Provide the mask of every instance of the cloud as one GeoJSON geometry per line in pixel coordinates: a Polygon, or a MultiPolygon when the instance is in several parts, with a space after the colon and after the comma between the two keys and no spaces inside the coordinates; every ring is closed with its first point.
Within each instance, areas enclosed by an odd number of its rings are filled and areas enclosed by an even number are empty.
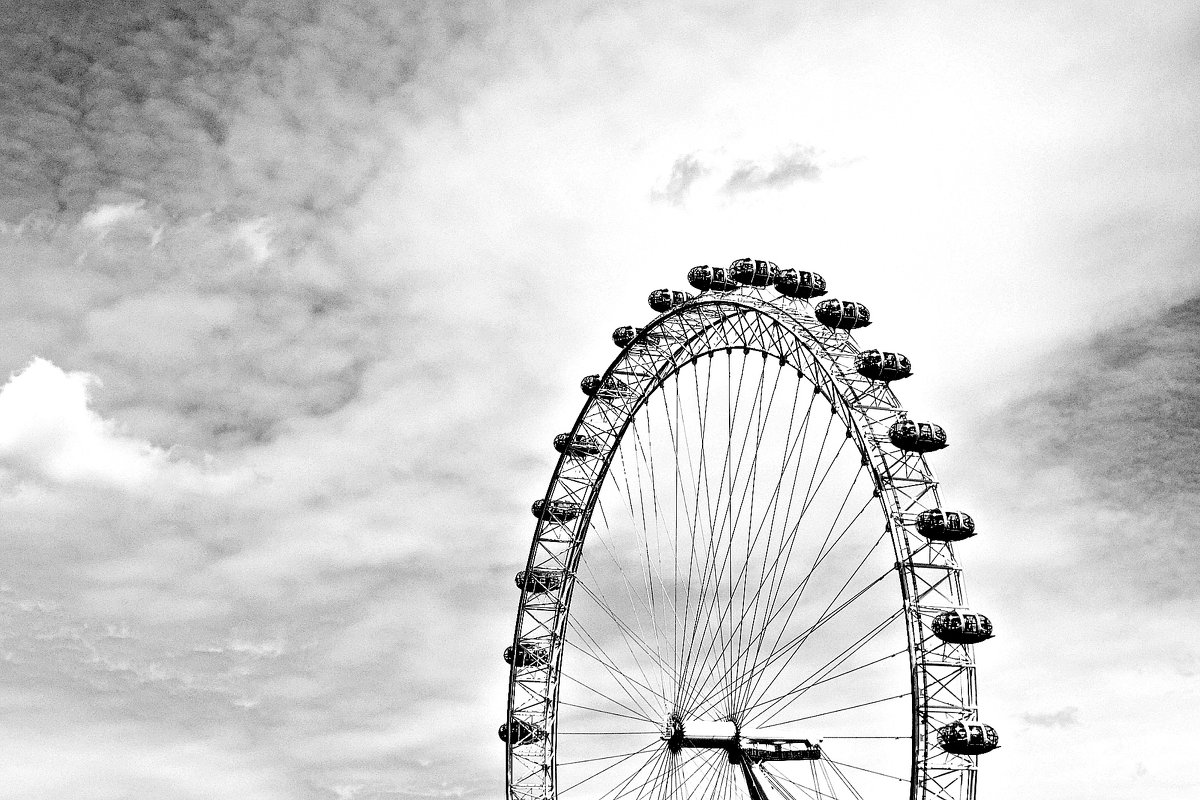
{"type": "Polygon", "coordinates": [[[1073,727],[1079,725],[1078,716],[1078,708],[1071,706],[1053,712],[1031,713],[1023,713],[1020,718],[1032,726],[1048,728],[1058,728],[1073,727]]]}
{"type": "MultiPolygon", "coordinates": [[[[1045,384],[1012,403],[994,423],[997,429],[1020,430],[1021,458],[1039,466],[1029,476],[1066,470],[1077,489],[1070,501],[1055,508],[1055,513],[1074,521],[1076,545],[1100,575],[1110,576],[1116,590],[1159,599],[1195,597],[1200,585],[1200,464],[1195,454],[1200,451],[1200,364],[1194,356],[1200,349],[1200,295],[1181,301],[1150,317],[1101,333],[1080,346],[1064,348],[1043,367],[1045,384]]],[[[1047,496],[1039,489],[1028,496],[1047,496]]]]}
{"type": "MultiPolygon", "coordinates": [[[[389,121],[396,113],[415,111],[414,93],[406,91],[421,65],[454,55],[453,42],[478,35],[487,12],[473,5],[322,2],[302,7],[243,0],[232,2],[146,0],[136,3],[101,2],[80,7],[49,0],[0,4],[0,108],[7,125],[0,158],[0,216],[14,220],[39,209],[77,215],[111,199],[144,200],[177,216],[215,212],[233,216],[284,215],[288,224],[308,232],[355,203],[395,145],[389,121]]],[[[427,84],[428,89],[464,92],[473,80],[463,68],[456,88],[427,84]]]]}
{"type": "Polygon", "coordinates": [[[121,223],[134,221],[141,217],[145,201],[136,202],[110,203],[91,208],[80,220],[78,225],[81,229],[94,231],[101,239],[110,228],[118,227],[121,223]]]}
{"type": "Polygon", "coordinates": [[[89,388],[97,383],[94,376],[79,372],[66,373],[45,359],[37,358],[0,388],[0,466],[8,471],[10,480],[46,482],[53,484],[100,484],[144,492],[166,485],[193,491],[226,491],[245,478],[203,470],[187,463],[172,460],[169,453],[148,443],[120,433],[112,422],[103,419],[89,407],[89,388]]]}
{"type": "Polygon", "coordinates": [[[815,148],[795,144],[792,148],[780,154],[766,165],[751,161],[742,161],[733,170],[725,181],[722,190],[727,194],[732,195],[764,189],[782,189],[801,181],[817,181],[823,173],[823,169],[817,161],[815,148]]]}
{"type": "MultiPolygon", "coordinates": [[[[983,23],[967,14],[820,12],[794,5],[750,14],[634,5],[592,10],[540,3],[241,2],[46,3],[1,4],[0,255],[8,282],[0,300],[0,373],[21,368],[37,352],[71,375],[85,370],[103,381],[86,406],[114,438],[200,469],[209,455],[256,478],[215,499],[160,480],[154,493],[131,491],[107,476],[69,484],[41,475],[37,488],[2,495],[6,681],[35,697],[34,711],[7,714],[21,788],[60,796],[85,780],[77,770],[39,779],[20,764],[47,765],[46,751],[79,754],[96,795],[204,796],[205,772],[229,778],[222,795],[311,798],[497,794],[503,782],[495,733],[504,702],[503,646],[511,631],[517,571],[532,527],[527,509],[554,461],[549,442],[579,408],[575,379],[608,363],[611,327],[646,318],[645,290],[681,280],[688,264],[760,248],[780,262],[842,264],[837,286],[916,310],[957,290],[955,309],[1007,299],[1016,313],[991,326],[1000,353],[1018,326],[1045,341],[1076,320],[1056,307],[1055,294],[1111,297],[1132,284],[1074,273],[1078,244],[1008,262],[999,240],[1045,243],[1040,226],[1060,230],[1061,204],[1092,220],[1084,195],[1121,205],[1120,186],[1141,194],[1153,175],[1133,168],[1127,150],[1195,163],[1169,125],[1151,145],[1132,130],[1153,120],[1138,103],[1105,103],[1130,79],[1161,86],[1155,105],[1194,84],[1183,64],[1174,82],[1113,50],[1115,21],[1088,13],[1086,30],[998,6],[983,23]],[[816,157],[836,144],[870,154],[869,169],[840,172],[816,157]],[[1119,149],[1080,135],[1107,108],[1121,121],[1119,149]],[[940,235],[955,230],[993,233],[965,255],[940,235]],[[147,763],[166,763],[175,774],[143,791],[147,763]],[[965,225],[931,198],[995,224],[965,225]],[[736,174],[748,202],[721,193],[736,174]],[[814,143],[767,157],[789,139],[814,143]],[[1055,172],[1067,160],[1088,179],[1055,172]],[[1026,93],[1051,109],[1020,105],[1026,93]]],[[[1005,592],[1037,608],[1028,621],[1001,607],[1002,638],[979,656],[989,719],[1014,709],[1072,704],[1093,721],[1095,709],[1045,676],[1062,658],[1058,622],[1088,590],[1063,577],[1094,527],[1134,529],[1111,509],[1076,539],[1047,524],[1045,507],[1065,485],[1086,505],[1094,487],[1069,457],[1039,473],[1024,528],[979,514],[1004,563],[1026,566],[1053,546],[1060,549],[1005,592]],[[994,667],[1030,639],[1047,645],[1028,658],[994,667]]],[[[1007,419],[987,460],[1009,474],[1037,472],[1021,451],[1038,430],[1007,419]]],[[[1111,638],[1128,649],[1179,639],[1172,619],[1141,633],[1125,613],[1111,638]]],[[[1167,55],[1184,49],[1145,29],[1135,50],[1167,55]]],[[[945,369],[948,408],[974,385],[945,369]]],[[[1112,649],[1090,651],[1054,677],[1076,676],[1112,649]]],[[[1144,683],[1128,715],[1150,708],[1163,687],[1144,683]]],[[[1157,274],[1141,235],[1123,235],[1142,255],[1138,272],[1157,274]]],[[[962,551],[982,599],[978,541],[962,551]]],[[[927,325],[945,339],[946,315],[930,312],[927,325]]],[[[1009,737],[998,759],[1028,753],[1009,737]]],[[[1160,224],[1191,229],[1184,209],[1160,224]]],[[[1038,780],[1067,782],[1059,763],[1038,780]]],[[[1059,757],[1061,741],[1030,749],[1059,757]]],[[[925,381],[944,365],[919,361],[925,381]]]]}
{"type": "Polygon", "coordinates": [[[689,190],[695,182],[709,173],[710,168],[700,161],[694,153],[679,157],[674,163],[671,173],[664,186],[661,190],[656,189],[651,194],[651,199],[674,205],[680,205],[686,197],[689,190]]]}
{"type": "MultiPolygon", "coordinates": [[[[706,178],[715,176],[716,185],[705,187],[727,197],[766,189],[784,189],[800,181],[810,182],[819,180],[827,168],[818,162],[816,148],[793,144],[773,158],[760,161],[745,159],[731,161],[723,148],[701,154],[693,153],[678,157],[673,164],[669,176],[650,192],[650,200],[673,206],[682,206],[696,186],[709,183],[706,178]]],[[[858,159],[850,158],[839,162],[836,166],[848,166],[858,159]]]]}
{"type": "Polygon", "coordinates": [[[69,796],[83,800],[114,800],[131,797],[154,797],[166,800],[196,800],[213,797],[237,797],[252,800],[280,800],[300,796],[307,790],[303,783],[267,761],[262,754],[247,754],[244,742],[233,736],[181,736],[178,731],[156,724],[113,724],[98,720],[53,720],[63,726],[55,729],[29,712],[7,716],[20,722],[19,732],[11,728],[0,735],[0,740],[13,757],[0,766],[0,779],[5,797],[45,800],[69,796]]]}
{"type": "MultiPolygon", "coordinates": [[[[1006,744],[997,769],[1003,774],[1006,759],[1047,775],[1065,760],[1081,765],[1056,778],[1068,794],[1086,783],[1098,767],[1086,754],[1096,747],[1134,746],[1129,759],[1154,765],[1159,795],[1183,798],[1196,792],[1171,729],[1194,717],[1200,700],[1191,671],[1198,649],[1184,637],[1200,610],[1197,450],[1196,410],[1200,391],[1195,355],[1200,344],[1200,297],[1191,296],[1164,307],[1142,303],[1105,331],[1072,341],[1057,339],[1049,353],[1018,372],[998,370],[991,388],[968,395],[984,409],[960,440],[972,453],[953,469],[968,480],[953,480],[956,501],[977,512],[981,535],[957,550],[969,574],[974,604],[997,621],[998,639],[978,648],[981,692],[1006,744]],[[1089,732],[1085,745],[1069,732],[1083,720],[1089,732]]],[[[1107,770],[1088,795],[1108,797],[1132,790],[1127,777],[1107,770]]]]}
{"type": "MultiPolygon", "coordinates": [[[[420,252],[410,240],[430,239],[432,224],[397,222],[396,208],[413,201],[402,170],[397,192],[373,189],[382,173],[397,174],[400,141],[424,118],[454,116],[455,103],[491,74],[492,54],[476,44],[508,10],[487,3],[415,4],[324,2],[293,8],[261,2],[148,2],[65,9],[60,3],[0,3],[0,254],[10,284],[0,300],[0,370],[21,370],[2,394],[12,424],[0,458],[10,480],[0,498],[6,523],[0,554],[11,567],[0,634],[9,683],[35,694],[49,730],[38,727],[38,714],[7,713],[24,762],[4,774],[23,796],[329,797],[335,786],[357,786],[356,798],[495,784],[495,771],[462,764],[494,741],[494,723],[476,730],[480,692],[494,690],[500,671],[475,675],[482,648],[502,667],[487,611],[512,598],[511,579],[492,579],[507,510],[528,504],[503,498],[525,454],[487,452],[511,435],[480,410],[515,387],[471,395],[499,371],[526,376],[505,335],[533,324],[495,311],[523,290],[501,276],[476,282],[439,253],[420,252]],[[67,753],[89,768],[45,774],[53,752],[67,753]]],[[[538,400],[523,397],[509,406],[530,417],[538,400]]]]}
{"type": "Polygon", "coordinates": [[[507,11],[485,3],[320,2],[296,8],[257,0],[111,3],[69,8],[53,0],[22,3],[0,0],[0,115],[6,120],[0,160],[0,226],[0,263],[22,264],[17,285],[0,300],[0,372],[17,369],[37,353],[68,369],[86,369],[105,381],[99,411],[161,446],[178,445],[201,452],[236,448],[277,437],[286,419],[331,413],[356,397],[365,372],[383,356],[392,325],[403,325],[394,296],[414,266],[392,242],[366,259],[347,235],[363,195],[400,154],[400,142],[411,120],[443,113],[491,74],[489,55],[476,45],[507,11]]]}
{"type": "Polygon", "coordinates": [[[239,221],[208,217],[174,221],[164,210],[142,204],[99,205],[78,223],[59,223],[47,229],[27,224],[0,229],[0,258],[22,265],[11,291],[1,298],[0,368],[16,369],[37,353],[66,368],[83,367],[100,378],[106,387],[97,409],[161,446],[181,445],[201,453],[273,438],[285,418],[328,414],[355,397],[366,369],[384,354],[385,316],[395,276],[370,264],[339,263],[312,252],[288,252],[295,245],[266,218],[239,221]]]}

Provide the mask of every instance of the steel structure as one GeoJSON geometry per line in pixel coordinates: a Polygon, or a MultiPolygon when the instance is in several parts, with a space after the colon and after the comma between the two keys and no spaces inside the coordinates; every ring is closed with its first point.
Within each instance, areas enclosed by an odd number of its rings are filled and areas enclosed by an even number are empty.
{"type": "Polygon", "coordinates": [[[910,374],[905,357],[860,350],[849,330],[870,322],[860,303],[809,302],[825,289],[821,277],[790,270],[746,259],[699,277],[700,295],[655,291],[650,304],[661,313],[643,328],[617,329],[618,356],[604,373],[584,380],[587,399],[573,427],[553,442],[561,455],[545,495],[533,508],[538,520],[525,570],[516,576],[520,597],[513,642],[505,655],[511,666],[506,724],[507,788],[510,800],[722,796],[815,798],[877,796],[969,800],[975,796],[977,756],[997,746],[995,731],[978,722],[973,645],[992,635],[991,621],[969,610],[954,543],[975,533],[969,515],[946,510],[925,454],[946,444],[939,426],[910,421],[888,383],[910,374]]]}

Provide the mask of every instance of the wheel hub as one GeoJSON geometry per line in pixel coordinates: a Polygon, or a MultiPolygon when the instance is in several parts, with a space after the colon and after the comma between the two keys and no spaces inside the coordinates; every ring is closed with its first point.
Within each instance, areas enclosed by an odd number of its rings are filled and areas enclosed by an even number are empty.
{"type": "Polygon", "coordinates": [[[685,719],[677,714],[672,714],[665,722],[661,737],[673,753],[685,749],[722,749],[728,753],[731,762],[738,763],[744,760],[756,763],[766,761],[816,760],[821,758],[821,747],[807,738],[779,735],[773,732],[753,729],[741,729],[736,722],[729,720],[695,720],[685,719]]]}

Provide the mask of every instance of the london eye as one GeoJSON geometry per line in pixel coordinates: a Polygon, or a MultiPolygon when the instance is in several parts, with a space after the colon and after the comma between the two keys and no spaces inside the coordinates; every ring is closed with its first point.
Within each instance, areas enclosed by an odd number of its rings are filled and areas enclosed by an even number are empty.
{"type": "Polygon", "coordinates": [[[612,336],[620,352],[604,372],[583,378],[584,405],[573,425],[550,442],[560,455],[545,494],[532,505],[536,524],[526,566],[516,577],[519,597],[513,641],[503,656],[509,665],[508,708],[499,736],[504,742],[509,800],[688,798],[897,798],[974,799],[979,757],[999,746],[996,730],[979,720],[973,647],[994,636],[991,620],[969,605],[955,547],[977,533],[969,513],[945,501],[928,461],[949,441],[943,427],[903,410],[891,386],[914,373],[908,357],[888,350],[860,348],[852,334],[873,321],[863,303],[827,298],[822,276],[746,257],[725,268],[697,267],[687,277],[695,292],[656,290],[648,298],[656,316],[642,327],[619,327],[612,336]]]}

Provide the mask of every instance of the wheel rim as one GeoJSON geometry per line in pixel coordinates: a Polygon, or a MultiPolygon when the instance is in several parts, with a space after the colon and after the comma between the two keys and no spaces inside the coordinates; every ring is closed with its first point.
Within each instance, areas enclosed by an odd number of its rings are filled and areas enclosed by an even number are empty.
{"type": "Polygon", "coordinates": [[[512,798],[746,796],[735,750],[714,746],[683,748],[668,735],[673,724],[694,729],[728,720],[743,738],[756,729],[772,735],[820,741],[820,759],[754,763],[762,785],[777,796],[972,797],[975,760],[936,747],[936,729],[947,722],[975,718],[974,665],[970,645],[946,643],[931,635],[931,619],[944,609],[965,607],[961,575],[950,544],[926,540],[912,531],[917,512],[942,506],[925,457],[895,448],[886,429],[905,415],[888,385],[854,373],[854,339],[815,321],[809,303],[743,290],[696,298],[659,316],[625,347],[601,379],[606,388],[588,400],[568,437],[545,499],[565,511],[541,514],[526,571],[561,577],[555,586],[527,582],[518,608],[509,696],[507,785],[512,798]]]}

